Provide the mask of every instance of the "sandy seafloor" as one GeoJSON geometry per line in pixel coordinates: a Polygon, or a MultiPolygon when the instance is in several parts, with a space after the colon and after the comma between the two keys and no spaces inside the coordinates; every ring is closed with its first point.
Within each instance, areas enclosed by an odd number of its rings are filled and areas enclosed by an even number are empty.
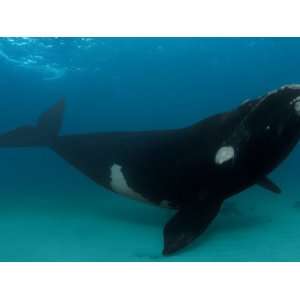
{"type": "MultiPolygon", "coordinates": [[[[161,38],[0,38],[0,134],[13,128],[34,123],[39,115],[61,98],[65,96],[67,105],[61,134],[85,133],[101,131],[129,131],[180,128],[190,125],[209,116],[232,109],[248,98],[254,99],[285,84],[300,83],[299,71],[300,61],[300,38],[284,38],[177,38],[173,39],[161,38]]],[[[163,226],[174,212],[140,203],[111,193],[98,186],[49,150],[40,148],[0,149],[0,261],[300,261],[300,188],[299,183],[300,145],[289,158],[271,176],[283,191],[282,196],[275,195],[256,186],[226,201],[223,210],[206,232],[194,244],[178,254],[167,258],[160,256],[163,245],[163,226]]]]}
{"type": "Polygon", "coordinates": [[[1,186],[0,217],[0,261],[178,261],[300,261],[300,187],[297,183],[297,168],[290,167],[297,161],[299,150],[294,152],[289,160],[271,175],[281,187],[283,191],[282,196],[275,195],[258,187],[254,187],[226,201],[220,214],[205,233],[191,246],[176,255],[165,257],[161,255],[163,225],[174,212],[137,202],[114,194],[98,186],[82,175],[49,150],[45,149],[23,149],[19,151],[1,150],[0,154],[2,167],[0,171],[1,186]],[[18,167],[10,168],[11,160],[18,167]]]}

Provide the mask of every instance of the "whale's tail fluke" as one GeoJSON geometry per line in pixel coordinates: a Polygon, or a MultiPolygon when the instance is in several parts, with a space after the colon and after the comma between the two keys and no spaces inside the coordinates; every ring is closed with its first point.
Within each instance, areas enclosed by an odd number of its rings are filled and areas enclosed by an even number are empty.
{"type": "Polygon", "coordinates": [[[65,101],[62,99],[53,106],[48,110],[42,114],[39,118],[36,126],[24,126],[20,127],[1,135],[0,133],[0,147],[21,147],[42,146],[46,146],[50,145],[57,136],[62,125],[62,122],[65,105],[65,101]]]}

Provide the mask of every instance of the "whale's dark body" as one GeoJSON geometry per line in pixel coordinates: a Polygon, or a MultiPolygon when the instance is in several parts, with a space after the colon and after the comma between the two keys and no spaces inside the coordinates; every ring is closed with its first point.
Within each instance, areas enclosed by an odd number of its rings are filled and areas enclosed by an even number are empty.
{"type": "Polygon", "coordinates": [[[234,110],[213,116],[189,127],[173,130],[138,132],[125,132],[99,133],[59,136],[65,102],[61,101],[40,117],[37,126],[29,126],[21,127],[0,136],[0,147],[46,146],[52,149],[67,161],[97,183],[113,191],[158,205],[176,209],[177,213],[167,224],[164,230],[164,254],[171,254],[187,245],[203,232],[218,213],[223,201],[227,198],[257,183],[276,193],[280,192],[279,188],[266,177],[289,153],[297,143],[300,136],[300,85],[286,86],[257,99],[246,102],[234,110]]]}

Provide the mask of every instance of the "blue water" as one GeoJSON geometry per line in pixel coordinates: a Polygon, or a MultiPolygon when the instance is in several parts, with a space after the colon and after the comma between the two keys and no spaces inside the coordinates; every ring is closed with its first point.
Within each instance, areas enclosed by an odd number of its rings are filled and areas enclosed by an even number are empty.
{"type": "MultiPolygon", "coordinates": [[[[99,131],[165,129],[189,125],[209,115],[231,109],[247,98],[254,98],[287,83],[300,83],[300,39],[277,38],[61,38],[0,38],[0,131],[4,132],[17,126],[35,122],[38,115],[62,97],[66,98],[67,106],[62,133],[71,133],[99,131]]],[[[186,250],[174,256],[165,258],[161,256],[163,226],[173,213],[169,210],[150,206],[116,195],[98,186],[46,148],[0,149],[0,261],[300,261],[300,193],[299,178],[300,146],[271,176],[283,189],[282,195],[276,196],[258,187],[254,187],[226,201],[224,208],[205,234],[186,250]]]]}

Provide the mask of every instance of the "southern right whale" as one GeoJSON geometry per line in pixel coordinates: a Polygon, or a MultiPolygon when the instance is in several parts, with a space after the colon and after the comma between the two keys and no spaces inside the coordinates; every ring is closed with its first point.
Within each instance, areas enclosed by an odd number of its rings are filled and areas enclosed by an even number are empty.
{"type": "Polygon", "coordinates": [[[36,146],[49,147],[80,171],[98,184],[114,192],[161,206],[175,209],[176,213],[166,225],[164,229],[164,255],[171,254],[188,245],[202,233],[217,215],[224,200],[256,184],[276,193],[280,192],[280,188],[266,176],[285,159],[297,143],[300,136],[300,85],[293,84],[284,86],[261,97],[243,103],[235,109],[212,116],[184,128],[169,130],[130,132],[106,132],[82,134],[59,135],[65,104],[63,99],[40,116],[36,125],[24,126],[0,135],[0,147],[31,147],[36,146]]]}

